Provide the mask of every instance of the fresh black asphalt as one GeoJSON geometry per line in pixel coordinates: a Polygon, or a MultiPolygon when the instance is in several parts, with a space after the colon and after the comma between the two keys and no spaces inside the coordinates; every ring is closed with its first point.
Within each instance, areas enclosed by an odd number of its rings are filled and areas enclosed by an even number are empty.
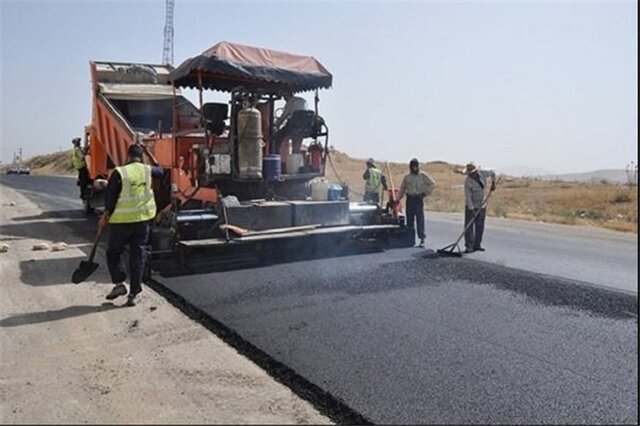
{"type": "Polygon", "coordinates": [[[555,423],[635,423],[637,419],[637,307],[637,298],[554,278],[463,259],[444,259],[408,249],[384,253],[345,257],[172,279],[157,278],[162,283],[266,353],[342,401],[374,423],[555,423]]]}
{"type": "MultiPolygon", "coordinates": [[[[468,423],[637,424],[638,369],[637,364],[637,296],[611,291],[566,279],[468,259],[441,258],[426,250],[402,249],[379,253],[299,262],[168,279],[155,279],[271,357],[374,423],[406,423],[447,424],[468,423]]],[[[40,185],[24,194],[47,204],[56,188],[40,185]],[[49,195],[33,195],[42,190],[49,195]]]]}

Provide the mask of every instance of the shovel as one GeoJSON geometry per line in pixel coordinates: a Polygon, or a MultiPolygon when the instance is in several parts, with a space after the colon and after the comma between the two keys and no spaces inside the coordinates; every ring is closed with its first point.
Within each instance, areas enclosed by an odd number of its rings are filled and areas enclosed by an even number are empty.
{"type": "Polygon", "coordinates": [[[71,281],[76,284],[80,283],[86,279],[97,269],[99,265],[93,261],[96,253],[96,250],[102,234],[104,226],[100,226],[99,224],[92,250],[87,260],[81,261],[77,269],[73,272],[72,276],[71,281]]]}

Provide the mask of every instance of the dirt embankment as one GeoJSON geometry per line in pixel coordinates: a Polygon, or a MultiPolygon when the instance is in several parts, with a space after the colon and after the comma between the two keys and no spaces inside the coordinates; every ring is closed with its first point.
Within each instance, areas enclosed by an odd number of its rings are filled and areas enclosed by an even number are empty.
{"type": "Polygon", "coordinates": [[[9,244],[9,250],[0,254],[1,285],[0,290],[0,424],[84,423],[229,424],[323,424],[330,421],[253,363],[242,356],[202,326],[188,318],[151,289],[145,288],[136,307],[122,307],[124,300],[107,301],[103,298],[111,288],[102,252],[97,257],[101,266],[84,284],[70,284],[70,275],[91,248],[81,239],[69,234],[63,220],[43,213],[31,202],[13,190],[0,185],[0,244],[9,244]],[[60,251],[33,251],[33,246],[42,243],[50,244],[65,241],[69,247],[60,251]]]}
{"type": "MultiPolygon", "coordinates": [[[[486,211],[489,216],[532,221],[576,225],[587,225],[607,228],[620,231],[638,233],[638,199],[637,186],[603,183],[592,184],[586,183],[573,183],[504,176],[486,211]]],[[[433,177],[437,183],[434,193],[426,199],[426,210],[440,212],[464,212],[463,184],[466,177],[459,172],[463,166],[439,161],[421,163],[421,169],[433,177]]],[[[363,192],[364,184],[362,177],[365,167],[365,159],[355,159],[343,153],[335,151],[331,157],[333,166],[327,164],[327,176],[333,180],[346,183],[354,194],[363,192]]],[[[381,161],[376,164],[385,174],[391,176],[394,186],[398,188],[404,175],[408,173],[408,164],[390,163],[387,169],[387,162],[381,161]]]]}
{"type": "Polygon", "coordinates": [[[71,150],[67,150],[39,156],[35,156],[25,161],[24,165],[30,168],[33,174],[50,175],[74,175],[75,173],[71,165],[70,154],[71,156],[71,150]]]}

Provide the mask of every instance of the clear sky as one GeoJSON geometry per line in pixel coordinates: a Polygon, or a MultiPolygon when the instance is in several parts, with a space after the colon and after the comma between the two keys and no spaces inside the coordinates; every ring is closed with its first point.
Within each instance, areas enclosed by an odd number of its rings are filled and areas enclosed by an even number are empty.
{"type": "MultiPolygon", "coordinates": [[[[524,166],[559,173],[623,167],[637,159],[637,2],[293,2],[201,2],[176,0],[174,24],[174,66],[223,40],[314,56],[334,74],[334,88],[321,92],[320,111],[329,124],[332,145],[356,157],[406,161],[415,156],[422,161],[440,160],[459,164],[473,160],[486,167],[524,166]]],[[[38,2],[1,0],[2,22],[1,155],[5,164],[21,146],[25,157],[70,148],[70,139],[82,135],[83,126],[91,121],[89,59],[157,63],[162,59],[165,1],[98,1],[38,2]]]]}

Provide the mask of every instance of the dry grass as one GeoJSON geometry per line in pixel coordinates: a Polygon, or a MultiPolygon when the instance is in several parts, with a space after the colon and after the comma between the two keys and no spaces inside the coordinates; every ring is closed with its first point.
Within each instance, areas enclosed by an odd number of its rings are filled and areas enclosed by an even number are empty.
{"type": "Polygon", "coordinates": [[[25,166],[30,167],[33,174],[46,175],[78,175],[73,169],[71,165],[70,154],[71,156],[71,150],[67,150],[45,155],[32,157],[25,162],[25,166]]]}
{"type": "MultiPolygon", "coordinates": [[[[621,231],[638,233],[638,199],[637,188],[624,185],[573,183],[503,177],[502,182],[492,197],[488,207],[488,216],[555,223],[590,225],[621,231]]],[[[437,183],[434,193],[426,200],[426,208],[433,211],[450,212],[462,212],[464,207],[463,186],[465,176],[455,172],[463,166],[441,162],[421,163],[421,168],[433,177],[437,183]]],[[[337,175],[333,171],[331,166],[327,164],[327,176],[329,180],[348,185],[353,199],[360,199],[364,186],[362,176],[365,166],[365,159],[356,159],[333,149],[331,159],[337,175]]],[[[70,165],[70,150],[46,155],[34,157],[25,162],[34,174],[75,174],[70,165]]],[[[398,188],[403,176],[408,172],[408,165],[401,163],[388,163],[393,185],[398,188]]],[[[389,175],[385,161],[377,164],[385,175],[389,175]]]]}
{"type": "MultiPolygon", "coordinates": [[[[489,216],[554,223],[588,225],[602,227],[620,231],[637,233],[638,226],[638,207],[637,187],[622,185],[573,183],[504,177],[492,198],[487,209],[489,216]]],[[[422,163],[420,167],[438,182],[434,193],[426,201],[427,210],[446,212],[462,212],[464,207],[463,185],[465,176],[455,172],[463,166],[441,162],[422,163]]],[[[357,200],[363,191],[364,183],[361,177],[365,167],[365,159],[355,159],[335,150],[332,155],[333,164],[338,177],[328,165],[327,174],[329,179],[347,184],[357,200]]],[[[408,170],[408,164],[389,163],[389,170],[396,188],[408,170]]],[[[387,175],[386,163],[380,162],[377,166],[387,175]]]]}

